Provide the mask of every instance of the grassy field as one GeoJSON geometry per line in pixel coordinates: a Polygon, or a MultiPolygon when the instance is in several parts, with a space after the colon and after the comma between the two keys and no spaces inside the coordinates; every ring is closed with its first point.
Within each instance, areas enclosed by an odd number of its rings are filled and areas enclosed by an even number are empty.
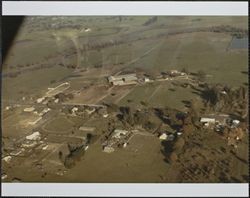
{"type": "MultiPolygon", "coordinates": [[[[138,67],[162,71],[175,68],[178,69],[185,67],[194,72],[201,69],[211,76],[208,81],[227,83],[233,85],[239,85],[247,81],[247,76],[242,74],[241,71],[246,71],[248,63],[247,55],[247,51],[239,52],[225,51],[231,39],[230,34],[206,33],[194,33],[158,38],[149,38],[145,40],[136,40],[136,38],[143,36],[150,37],[162,33],[190,27],[209,27],[219,25],[230,25],[236,27],[247,28],[247,17],[158,17],[157,21],[151,25],[147,26],[142,25],[151,17],[130,17],[124,17],[120,23],[119,17],[109,17],[105,18],[95,17],[76,17],[60,18],[57,20],[66,23],[72,23],[81,24],[83,29],[89,26],[94,30],[87,33],[88,35],[83,36],[81,31],[73,28],[66,28],[59,30],[50,29],[28,32],[26,26],[22,28],[16,38],[16,43],[13,47],[3,67],[6,72],[11,71],[9,67],[18,65],[46,63],[50,65],[54,65],[60,62],[76,65],[78,61],[76,55],[65,57],[64,51],[70,48],[76,51],[76,47],[72,40],[72,37],[80,37],[77,41],[80,48],[84,47],[86,43],[93,44],[106,42],[117,39],[124,39],[125,43],[100,50],[91,50],[80,54],[81,63],[80,67],[92,67],[96,65],[114,65],[118,63],[130,65],[131,68],[138,67]],[[153,48],[158,46],[145,56],[141,57],[144,53],[153,48]],[[48,56],[56,58],[49,61],[48,56]],[[134,63],[131,65],[126,63],[134,63]],[[8,67],[4,67],[6,63],[8,67]],[[119,34],[116,30],[119,29],[119,34]]],[[[39,17],[39,21],[50,24],[58,21],[51,18],[39,17]]],[[[59,68],[55,74],[53,70],[49,72],[54,75],[61,72],[65,68],[59,68]]]]}
{"type": "Polygon", "coordinates": [[[57,117],[53,120],[49,121],[44,127],[45,132],[46,131],[62,133],[67,132],[71,129],[73,125],[72,122],[69,121],[66,117],[62,116],[59,116],[57,117]]]}
{"type": "Polygon", "coordinates": [[[248,64],[247,51],[240,52],[230,51],[225,51],[231,40],[231,36],[223,34],[213,33],[192,33],[181,35],[173,36],[165,39],[157,49],[153,51],[147,56],[140,60],[140,63],[136,63],[130,66],[133,67],[140,67],[148,69],[153,69],[157,71],[166,71],[172,69],[180,69],[185,68],[192,72],[196,72],[202,70],[211,77],[207,79],[209,82],[220,83],[225,83],[233,86],[237,86],[241,85],[247,81],[247,76],[241,73],[248,70],[248,64]]]}
{"type": "Polygon", "coordinates": [[[46,92],[49,86],[54,86],[49,83],[53,80],[59,80],[64,77],[70,74],[71,72],[73,72],[66,68],[58,67],[60,66],[55,66],[55,67],[43,69],[44,70],[38,70],[31,72],[25,73],[15,78],[5,78],[2,83],[2,91],[3,93],[2,98],[7,100],[15,100],[23,96],[23,93],[26,93],[26,97],[28,95],[42,95],[40,94],[46,92]]]}
{"type": "Polygon", "coordinates": [[[141,106],[141,101],[146,102],[147,106],[160,107],[164,107],[168,106],[179,110],[186,110],[184,101],[189,101],[194,98],[197,102],[201,100],[200,99],[199,96],[194,93],[193,93],[191,88],[185,88],[178,86],[178,87],[171,84],[171,82],[165,81],[166,82],[161,82],[153,83],[135,87],[130,93],[119,102],[120,105],[136,107],[141,106]]]}

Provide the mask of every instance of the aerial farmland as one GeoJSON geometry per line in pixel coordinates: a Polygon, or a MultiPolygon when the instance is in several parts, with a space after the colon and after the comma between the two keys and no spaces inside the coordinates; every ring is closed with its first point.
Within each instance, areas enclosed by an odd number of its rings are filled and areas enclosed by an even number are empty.
{"type": "Polygon", "coordinates": [[[61,17],[57,16],[35,17],[26,17],[3,63],[2,74],[2,182],[97,182],[186,183],[243,183],[248,181],[249,164],[248,151],[249,144],[248,79],[248,18],[241,16],[214,17],[196,16],[159,16],[61,17]]]}

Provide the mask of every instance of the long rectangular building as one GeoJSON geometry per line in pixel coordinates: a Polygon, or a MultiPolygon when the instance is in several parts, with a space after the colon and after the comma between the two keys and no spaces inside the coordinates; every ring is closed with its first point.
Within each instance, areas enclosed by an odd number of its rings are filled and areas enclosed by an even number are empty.
{"type": "Polygon", "coordinates": [[[113,85],[124,85],[133,84],[137,84],[137,81],[138,79],[135,73],[131,73],[133,74],[129,74],[114,76],[109,76],[108,79],[109,83],[111,83],[113,85]]]}

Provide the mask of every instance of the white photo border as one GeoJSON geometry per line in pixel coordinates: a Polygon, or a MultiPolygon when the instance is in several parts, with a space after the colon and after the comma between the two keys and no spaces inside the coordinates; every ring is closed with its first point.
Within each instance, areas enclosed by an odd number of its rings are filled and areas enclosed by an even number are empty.
{"type": "MultiPolygon", "coordinates": [[[[154,1],[138,2],[132,1],[96,1],[74,2],[56,1],[52,2],[32,1],[2,1],[2,16],[25,16],[48,15],[81,16],[128,15],[155,15],[188,16],[192,15],[207,16],[248,16],[248,2],[244,1],[232,2],[233,1],[201,2],[190,2],[184,1],[180,2],[170,1],[172,2],[154,1]]],[[[150,197],[154,196],[163,197],[176,197],[180,196],[191,197],[205,197],[209,196],[214,197],[247,197],[249,193],[248,187],[248,183],[213,184],[205,183],[201,184],[196,183],[188,184],[149,184],[145,183],[129,184],[125,183],[116,184],[102,183],[41,183],[2,183],[2,195],[5,196],[122,196],[133,197],[137,196],[150,197]]]]}

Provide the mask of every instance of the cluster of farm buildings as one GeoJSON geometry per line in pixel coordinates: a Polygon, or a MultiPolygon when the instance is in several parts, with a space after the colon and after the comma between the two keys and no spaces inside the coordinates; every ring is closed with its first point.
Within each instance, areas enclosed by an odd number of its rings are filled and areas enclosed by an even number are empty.
{"type": "Polygon", "coordinates": [[[164,73],[164,75],[161,74],[155,77],[154,79],[146,76],[142,78],[138,78],[136,74],[136,73],[125,74],[121,75],[111,76],[108,77],[108,82],[112,85],[116,86],[129,85],[140,83],[144,83],[158,81],[167,80],[171,80],[175,77],[183,77],[187,78],[188,77],[186,73],[185,72],[181,72],[177,70],[171,70],[168,72],[164,73]]]}
{"type": "MultiPolygon", "coordinates": [[[[110,84],[114,86],[133,85],[140,83],[145,83],[157,81],[167,80],[171,80],[177,77],[186,78],[187,80],[188,76],[186,73],[175,70],[171,70],[164,75],[160,75],[153,79],[147,76],[139,77],[134,73],[120,75],[110,76],[107,79],[110,84]]],[[[121,128],[115,128],[106,140],[102,144],[103,148],[103,152],[110,153],[115,151],[115,147],[126,147],[133,136],[137,134],[142,135],[149,135],[149,133],[135,129],[128,130],[121,128]]],[[[229,115],[225,114],[220,114],[218,115],[212,114],[200,117],[200,122],[203,124],[204,128],[211,128],[218,132],[223,133],[223,130],[227,127],[232,129],[236,129],[239,127],[240,121],[236,119],[232,119],[229,115]]],[[[81,115],[84,111],[89,115],[95,112],[97,112],[105,118],[106,118],[110,115],[107,112],[107,107],[103,105],[86,105],[78,106],[73,104],[68,106],[70,110],[72,116],[81,115]]],[[[10,161],[12,156],[16,156],[24,152],[26,148],[31,148],[38,144],[41,140],[41,135],[39,131],[36,131],[26,136],[22,142],[21,149],[13,151],[9,156],[5,156],[4,159],[7,163],[10,161]]],[[[52,101],[55,103],[59,103],[59,99],[54,96],[63,92],[71,86],[67,81],[54,88],[49,88],[49,90],[44,97],[38,98],[36,101],[37,104],[47,105],[48,101],[52,101]]],[[[23,109],[24,113],[33,115],[31,119],[26,123],[29,125],[35,125],[42,120],[47,113],[52,110],[46,106],[46,107],[38,111],[34,106],[30,106],[23,109]]],[[[164,132],[158,135],[160,140],[170,141],[174,141],[176,137],[182,135],[182,132],[176,130],[176,133],[168,133],[164,132]]],[[[81,131],[93,132],[96,128],[84,126],[80,126],[78,129],[81,131]]],[[[41,149],[46,150],[48,145],[42,143],[41,149]]],[[[87,142],[85,145],[85,149],[89,148],[87,142]]],[[[237,135],[236,137],[237,141],[239,138],[237,135]]]]}

